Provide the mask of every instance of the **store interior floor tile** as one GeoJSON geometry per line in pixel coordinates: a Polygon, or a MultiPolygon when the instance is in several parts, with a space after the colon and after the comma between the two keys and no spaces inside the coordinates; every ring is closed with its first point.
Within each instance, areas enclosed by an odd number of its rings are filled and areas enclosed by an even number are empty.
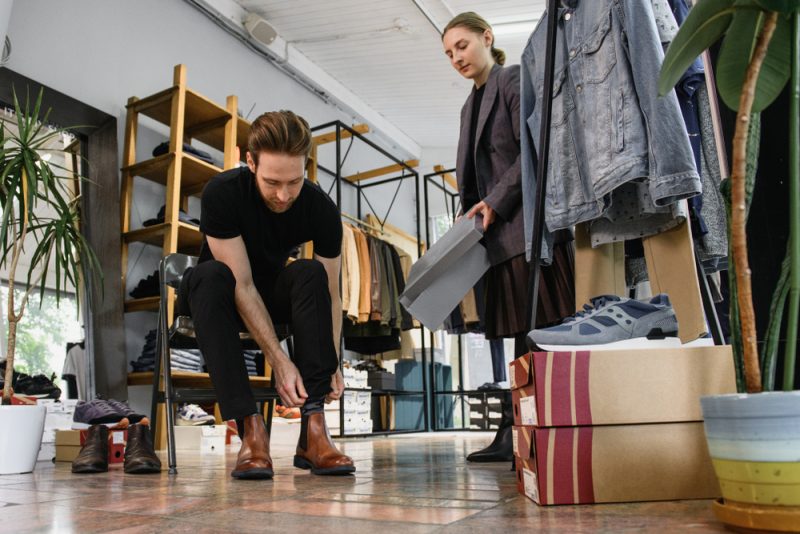
{"type": "Polygon", "coordinates": [[[353,477],[318,477],[291,466],[299,425],[277,420],[271,443],[276,475],[272,481],[236,481],[228,474],[235,460],[237,447],[229,447],[225,454],[180,453],[178,475],[124,475],[120,464],[113,465],[107,474],[73,476],[68,463],[39,462],[33,474],[0,476],[0,507],[3,511],[0,532],[193,532],[346,532],[350,534],[388,532],[442,532],[475,533],[537,531],[552,532],[673,532],[684,529],[694,532],[724,532],[722,525],[714,521],[710,501],[691,501],[580,506],[540,507],[518,494],[510,464],[466,464],[464,455],[490,441],[490,433],[439,433],[340,440],[342,450],[354,458],[358,471],[353,477]]]}

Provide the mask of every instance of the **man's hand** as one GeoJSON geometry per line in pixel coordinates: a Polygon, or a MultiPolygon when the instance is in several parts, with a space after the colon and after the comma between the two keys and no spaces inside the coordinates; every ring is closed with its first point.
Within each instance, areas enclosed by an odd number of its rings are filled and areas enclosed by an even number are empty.
{"type": "Polygon", "coordinates": [[[478,213],[481,213],[483,217],[483,228],[485,233],[488,228],[494,221],[496,216],[495,211],[487,204],[483,201],[481,201],[474,205],[469,211],[466,216],[471,219],[478,213]]]}
{"type": "Polygon", "coordinates": [[[282,355],[274,362],[273,367],[276,383],[276,389],[280,396],[284,406],[289,407],[298,407],[304,404],[308,396],[304,387],[303,381],[297,368],[286,355],[282,355]]]}
{"type": "Polygon", "coordinates": [[[343,377],[341,372],[338,368],[337,371],[332,375],[331,384],[331,392],[328,393],[325,398],[325,402],[329,403],[335,400],[339,400],[342,395],[344,390],[344,386],[343,377]]]}

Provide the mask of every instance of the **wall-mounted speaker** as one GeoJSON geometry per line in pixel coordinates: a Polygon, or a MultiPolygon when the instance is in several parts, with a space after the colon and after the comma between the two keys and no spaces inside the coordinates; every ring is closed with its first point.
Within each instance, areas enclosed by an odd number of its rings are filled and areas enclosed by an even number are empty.
{"type": "Polygon", "coordinates": [[[257,41],[264,45],[269,45],[274,41],[277,36],[277,31],[263,18],[256,14],[252,13],[247,15],[243,23],[250,36],[257,41]]]}

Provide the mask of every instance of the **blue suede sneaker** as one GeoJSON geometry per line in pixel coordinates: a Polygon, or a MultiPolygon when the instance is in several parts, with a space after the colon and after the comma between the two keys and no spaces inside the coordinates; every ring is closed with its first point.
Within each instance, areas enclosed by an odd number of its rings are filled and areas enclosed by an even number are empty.
{"type": "Polygon", "coordinates": [[[561,324],[547,328],[531,330],[528,335],[528,341],[547,351],[570,351],[575,350],[676,347],[681,345],[678,335],[678,324],[674,311],[666,294],[660,294],[649,300],[643,301],[607,295],[591,298],[591,304],[585,304],[583,310],[564,320],[561,324]]]}

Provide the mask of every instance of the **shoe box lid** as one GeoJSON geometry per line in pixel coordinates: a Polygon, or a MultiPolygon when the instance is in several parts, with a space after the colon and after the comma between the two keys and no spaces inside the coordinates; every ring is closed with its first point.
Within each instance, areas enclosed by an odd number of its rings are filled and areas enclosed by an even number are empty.
{"type": "Polygon", "coordinates": [[[510,363],[510,377],[515,424],[543,427],[702,421],[700,396],[736,393],[735,374],[730,345],[665,349],[558,352],[542,352],[530,353],[510,363]]]}

